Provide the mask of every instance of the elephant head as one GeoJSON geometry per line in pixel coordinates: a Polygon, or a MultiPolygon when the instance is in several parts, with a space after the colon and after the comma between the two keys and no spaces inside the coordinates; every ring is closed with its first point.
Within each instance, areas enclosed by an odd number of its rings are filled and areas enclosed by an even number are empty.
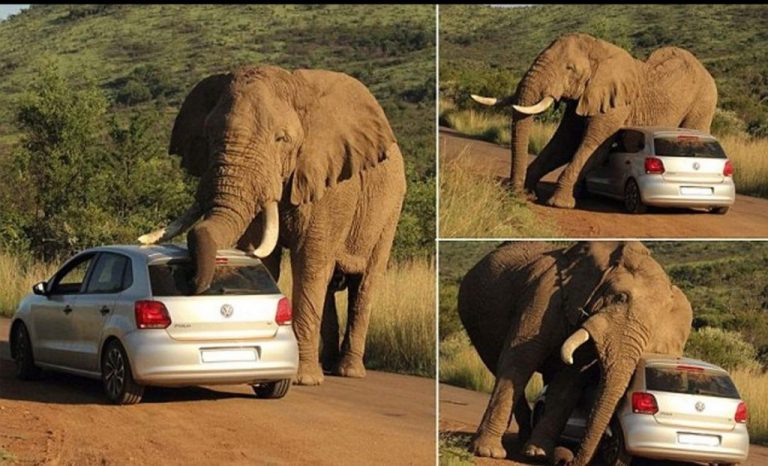
{"type": "Polygon", "coordinates": [[[523,191],[528,157],[528,145],[533,115],[543,112],[554,103],[564,101],[568,104],[567,110],[581,117],[589,117],[631,104],[639,92],[639,77],[637,61],[626,51],[619,47],[585,34],[577,33],[564,35],[553,42],[539,54],[519,83],[514,95],[500,99],[472,96],[478,103],[503,107],[512,105],[514,111],[512,117],[512,185],[514,190],[523,191]]]}
{"type": "Polygon", "coordinates": [[[634,372],[640,356],[647,352],[681,355],[690,331],[692,316],[691,306],[683,293],[671,283],[663,268],[650,256],[650,252],[640,243],[622,243],[592,242],[577,245],[566,251],[565,255],[588,259],[574,263],[583,270],[568,271],[575,281],[570,285],[589,284],[564,299],[564,307],[569,310],[578,327],[561,345],[561,358],[567,364],[573,364],[573,353],[588,341],[592,341],[594,350],[601,367],[601,379],[596,400],[587,425],[587,431],[575,464],[586,464],[592,456],[634,372]]]}
{"type": "Polygon", "coordinates": [[[252,253],[260,258],[269,255],[277,245],[279,234],[279,208],[298,206],[318,201],[337,184],[382,161],[395,138],[381,108],[367,89],[358,81],[344,74],[317,70],[299,70],[292,72],[276,67],[246,67],[230,73],[211,76],[198,83],[186,98],[176,119],[172,132],[169,153],[181,155],[183,167],[193,175],[201,177],[192,217],[204,219],[188,232],[187,241],[196,269],[194,287],[199,294],[209,286],[214,272],[216,249],[232,246],[243,234],[256,216],[263,214],[263,232],[260,244],[252,253]]]}

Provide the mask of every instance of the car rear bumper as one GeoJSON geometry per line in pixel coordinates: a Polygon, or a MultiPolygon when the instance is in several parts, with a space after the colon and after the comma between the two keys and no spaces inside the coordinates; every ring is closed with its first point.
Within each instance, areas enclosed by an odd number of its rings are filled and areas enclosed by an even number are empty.
{"type": "Polygon", "coordinates": [[[631,415],[631,420],[625,418],[622,423],[624,431],[626,449],[631,455],[655,459],[719,463],[737,463],[747,459],[749,446],[749,437],[745,426],[741,424],[731,431],[723,431],[701,430],[662,425],[653,420],[653,416],[639,415],[631,415]],[[715,436],[720,437],[720,444],[716,446],[694,445],[682,444],[678,442],[678,433],[685,433],[715,436]]]}
{"type": "Polygon", "coordinates": [[[639,177],[638,183],[643,203],[651,206],[674,207],[723,207],[732,205],[735,201],[735,186],[730,178],[723,183],[711,184],[689,183],[679,183],[662,180],[661,176],[655,175],[639,177]],[[712,195],[699,195],[683,194],[682,189],[686,187],[703,188],[712,188],[712,195]]]}
{"type": "Polygon", "coordinates": [[[140,384],[170,386],[202,384],[253,383],[291,378],[296,374],[298,367],[298,349],[296,339],[290,326],[282,326],[273,338],[259,340],[207,341],[180,341],[172,339],[165,330],[137,330],[126,335],[123,342],[129,357],[134,377],[140,384]],[[254,348],[257,355],[256,361],[216,362],[204,362],[202,356],[203,350],[249,349],[254,348]]]}

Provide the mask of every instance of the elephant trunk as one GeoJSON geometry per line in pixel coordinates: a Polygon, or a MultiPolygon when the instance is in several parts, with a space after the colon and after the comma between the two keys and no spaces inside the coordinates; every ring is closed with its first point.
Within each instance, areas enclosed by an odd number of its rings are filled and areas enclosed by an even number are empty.
{"type": "Polygon", "coordinates": [[[208,199],[200,199],[201,204],[208,207],[203,221],[199,223],[188,233],[187,242],[191,257],[196,269],[194,281],[194,292],[200,294],[209,287],[214,275],[216,251],[220,249],[232,247],[243,234],[249,225],[260,212],[264,212],[265,218],[262,242],[252,253],[258,257],[267,257],[276,246],[279,228],[277,202],[280,196],[282,185],[279,171],[275,168],[269,169],[269,157],[259,154],[241,153],[234,157],[235,151],[229,149],[217,158],[209,179],[203,178],[200,182],[213,187],[202,195],[208,199]]]}
{"type": "Polygon", "coordinates": [[[649,341],[649,331],[637,322],[627,322],[619,327],[615,327],[615,322],[607,326],[607,319],[603,319],[598,315],[589,319],[584,325],[594,341],[601,367],[601,378],[596,399],[588,420],[586,428],[586,433],[582,441],[580,449],[572,464],[576,466],[583,466],[588,465],[596,450],[620,400],[623,396],[635,371],[637,364],[649,341]],[[622,328],[621,333],[616,335],[601,332],[605,328],[622,328]]]}
{"type": "Polygon", "coordinates": [[[512,160],[510,178],[513,191],[520,194],[526,190],[533,191],[535,186],[526,186],[526,175],[528,164],[528,151],[530,134],[533,123],[532,114],[519,111],[528,107],[536,107],[546,102],[546,97],[549,97],[539,83],[547,82],[546,77],[542,75],[544,65],[537,60],[519,83],[514,97],[513,114],[511,132],[511,142],[512,160]]]}

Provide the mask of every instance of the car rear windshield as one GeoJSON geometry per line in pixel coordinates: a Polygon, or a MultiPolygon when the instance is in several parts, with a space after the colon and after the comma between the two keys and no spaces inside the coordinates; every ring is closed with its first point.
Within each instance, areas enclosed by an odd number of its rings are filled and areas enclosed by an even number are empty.
{"type": "Polygon", "coordinates": [[[702,370],[698,368],[658,367],[648,367],[646,371],[646,388],[650,390],[677,393],[732,398],[739,398],[738,391],[729,376],[725,373],[702,370]]]}
{"type": "Polygon", "coordinates": [[[709,158],[725,159],[726,156],[718,141],[711,139],[704,139],[693,136],[694,137],[677,136],[679,137],[658,137],[654,138],[654,153],[659,156],[684,157],[709,158]]]}
{"type": "MultiPolygon", "coordinates": [[[[250,295],[279,294],[280,290],[267,269],[261,264],[236,265],[226,264],[217,264],[211,286],[200,295],[250,295]]],[[[172,261],[163,264],[149,265],[149,274],[153,296],[185,296],[193,294],[192,279],[194,275],[194,265],[189,261],[172,261]]]]}

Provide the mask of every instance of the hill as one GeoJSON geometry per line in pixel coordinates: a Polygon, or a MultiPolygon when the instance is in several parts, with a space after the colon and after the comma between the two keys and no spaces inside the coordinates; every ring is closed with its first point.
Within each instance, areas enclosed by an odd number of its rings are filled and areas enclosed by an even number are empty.
{"type": "Polygon", "coordinates": [[[13,121],[17,103],[47,63],[52,62],[75,83],[95,82],[110,101],[110,114],[160,113],[162,121],[158,124],[160,140],[166,142],[177,110],[190,88],[205,76],[247,64],[270,64],[290,68],[324,68],[345,72],[363,81],[380,101],[396,133],[408,165],[409,187],[403,225],[398,234],[399,243],[406,244],[408,254],[432,247],[434,235],[434,116],[435,30],[434,7],[427,5],[372,6],[327,5],[36,5],[0,23],[0,161],[9,157],[20,137],[13,121]]]}
{"type": "Polygon", "coordinates": [[[671,45],[688,49],[702,61],[716,80],[719,92],[719,108],[733,112],[740,121],[733,122],[753,135],[768,136],[768,38],[764,26],[768,21],[768,6],[762,5],[546,5],[511,8],[449,5],[440,7],[440,55],[441,91],[450,96],[468,92],[500,95],[513,93],[519,79],[541,50],[563,33],[584,32],[624,47],[637,58],[644,59],[656,48],[671,45]]]}

